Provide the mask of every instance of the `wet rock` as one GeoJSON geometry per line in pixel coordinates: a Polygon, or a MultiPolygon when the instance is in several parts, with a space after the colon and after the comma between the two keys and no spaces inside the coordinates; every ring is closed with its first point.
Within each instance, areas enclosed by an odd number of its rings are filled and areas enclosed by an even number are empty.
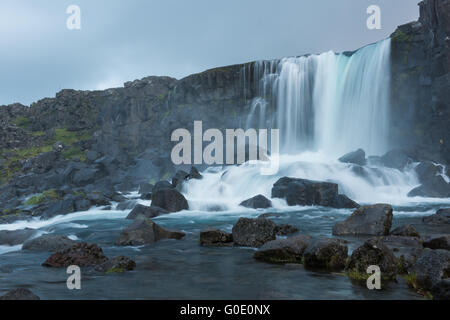
{"type": "Polygon", "coordinates": [[[442,225],[450,224],[450,208],[443,208],[445,209],[441,209],[437,210],[436,214],[429,216],[423,218],[423,222],[427,224],[442,225]]]}
{"type": "Polygon", "coordinates": [[[432,287],[431,291],[434,300],[450,300],[450,279],[446,279],[437,283],[432,287]]]}
{"type": "Polygon", "coordinates": [[[442,172],[442,168],[440,166],[436,166],[433,162],[428,161],[426,162],[422,162],[416,166],[415,170],[417,174],[420,183],[425,183],[436,176],[442,172]]]}
{"type": "Polygon", "coordinates": [[[154,206],[150,206],[150,207],[138,204],[135,207],[129,214],[126,218],[127,219],[135,220],[138,219],[153,218],[158,216],[162,214],[168,214],[169,212],[161,208],[154,206]]]}
{"type": "Polygon", "coordinates": [[[90,201],[86,199],[78,199],[77,201],[76,199],[74,203],[75,211],[86,211],[90,209],[92,205],[90,201]]]}
{"type": "Polygon", "coordinates": [[[426,247],[418,258],[410,273],[413,283],[416,288],[427,290],[431,289],[442,280],[450,276],[450,252],[446,250],[433,250],[426,247]]]}
{"type": "Polygon", "coordinates": [[[268,199],[262,195],[258,195],[254,197],[244,201],[240,203],[240,206],[256,209],[263,209],[272,207],[272,202],[268,199]]]}
{"type": "Polygon", "coordinates": [[[409,274],[411,270],[415,264],[422,251],[421,249],[416,249],[401,255],[398,259],[398,273],[401,274],[409,274]]]}
{"type": "Polygon", "coordinates": [[[159,241],[163,239],[175,239],[179,240],[185,236],[183,232],[168,230],[161,227],[149,219],[138,219],[132,224],[124,229],[116,241],[115,244],[119,246],[135,246],[153,243],[159,241]]]}
{"type": "Polygon", "coordinates": [[[288,224],[280,224],[282,225],[277,225],[275,229],[276,235],[283,236],[290,235],[288,234],[293,234],[299,231],[300,230],[296,227],[288,224]]]}
{"type": "Polygon", "coordinates": [[[46,267],[52,267],[56,268],[63,267],[67,267],[71,265],[76,265],[80,267],[93,266],[101,264],[107,261],[107,259],[103,252],[101,248],[94,244],[82,243],[78,243],[67,249],[57,252],[51,255],[42,265],[46,267]]]}
{"type": "Polygon", "coordinates": [[[0,300],[40,300],[40,298],[36,295],[32,293],[29,289],[21,288],[17,288],[19,289],[12,290],[8,292],[4,295],[0,296],[0,300]]]}
{"type": "Polygon", "coordinates": [[[450,197],[450,183],[447,183],[441,175],[433,177],[429,179],[422,185],[412,190],[408,193],[408,197],[417,197],[417,196],[421,197],[442,198],[446,198],[450,197]]]}
{"type": "Polygon", "coordinates": [[[429,240],[423,242],[423,247],[433,249],[437,249],[450,250],[450,235],[446,235],[444,236],[436,237],[429,240]]]}
{"type": "Polygon", "coordinates": [[[272,263],[282,264],[293,263],[301,263],[303,254],[306,249],[310,243],[310,237],[302,235],[298,236],[292,237],[285,239],[281,239],[270,241],[266,243],[253,255],[256,260],[272,263]]]}
{"type": "Polygon", "coordinates": [[[93,183],[102,176],[102,174],[101,170],[94,168],[83,168],[74,174],[72,179],[72,183],[77,186],[82,187],[93,183]]]}
{"type": "Polygon", "coordinates": [[[6,245],[11,246],[18,245],[24,243],[24,242],[35,234],[36,230],[27,228],[26,229],[9,231],[10,230],[4,230],[0,231],[0,245],[6,245]]]}
{"type": "Polygon", "coordinates": [[[394,229],[391,233],[391,235],[400,236],[411,237],[415,237],[420,238],[420,234],[418,232],[413,226],[409,225],[404,225],[394,229]]]}
{"type": "Polygon", "coordinates": [[[340,194],[338,195],[337,195],[333,202],[332,207],[340,209],[351,209],[358,208],[361,206],[360,205],[346,196],[341,194],[340,194]]]}
{"type": "Polygon", "coordinates": [[[364,278],[368,278],[367,269],[370,266],[374,265],[380,267],[382,279],[394,279],[398,271],[397,260],[392,251],[377,238],[371,238],[364,243],[364,245],[356,249],[352,254],[346,270],[351,278],[359,279],[364,278]]]}
{"type": "Polygon", "coordinates": [[[152,190],[152,193],[155,193],[161,190],[168,189],[173,189],[175,188],[170,182],[166,181],[160,181],[156,183],[152,190]]]}
{"type": "Polygon", "coordinates": [[[304,253],[304,262],[305,268],[316,269],[325,269],[334,271],[343,270],[345,267],[346,261],[348,254],[348,250],[347,246],[343,244],[341,240],[335,239],[323,239],[316,241],[308,247],[304,253]]]}
{"type": "Polygon", "coordinates": [[[403,248],[407,247],[411,248],[418,248],[422,247],[421,242],[418,237],[402,236],[388,235],[390,236],[385,236],[380,238],[381,241],[386,245],[392,249],[395,248],[403,248]]]}
{"type": "Polygon", "coordinates": [[[413,160],[409,157],[407,153],[402,150],[391,150],[381,157],[381,162],[382,162],[384,166],[401,170],[408,164],[413,162],[413,160]]]}
{"type": "Polygon", "coordinates": [[[139,193],[140,195],[144,195],[152,192],[154,186],[152,184],[148,183],[141,183],[139,187],[139,193]]]}
{"type": "Polygon", "coordinates": [[[128,271],[134,270],[135,266],[136,268],[136,262],[131,259],[127,257],[123,256],[118,256],[108,260],[95,268],[96,271],[110,273],[122,273],[128,271]]]}
{"type": "Polygon", "coordinates": [[[232,234],[227,233],[223,231],[216,229],[207,228],[207,229],[202,230],[200,233],[200,245],[205,246],[229,246],[233,244],[233,238],[232,234]]]}
{"type": "Polygon", "coordinates": [[[65,236],[59,235],[55,235],[47,234],[33,239],[27,240],[23,245],[22,250],[37,251],[42,251],[53,252],[62,251],[67,249],[73,246],[77,241],[72,240],[65,236]]]}
{"type": "Polygon", "coordinates": [[[126,210],[132,209],[136,207],[137,203],[137,201],[133,200],[128,200],[123,202],[122,202],[118,204],[116,209],[121,211],[126,210]]]}
{"type": "Polygon", "coordinates": [[[43,219],[49,219],[58,215],[64,215],[75,212],[76,210],[75,205],[75,201],[72,199],[68,199],[64,200],[61,200],[54,203],[49,204],[39,209],[41,211],[40,215],[42,220],[43,219]]]}
{"type": "Polygon", "coordinates": [[[177,171],[175,175],[172,179],[172,185],[175,187],[181,187],[184,181],[188,180],[189,176],[190,175],[186,172],[181,170],[179,171],[177,171]]]}
{"type": "Polygon", "coordinates": [[[393,214],[393,210],[391,206],[387,204],[378,204],[370,206],[364,206],[359,208],[348,218],[343,222],[337,223],[333,228],[333,235],[388,235],[392,224],[393,214]]]}
{"type": "Polygon", "coordinates": [[[184,196],[176,190],[172,189],[163,189],[153,193],[152,198],[152,202],[151,207],[159,207],[170,212],[176,212],[189,209],[188,203],[184,196]]]}
{"type": "Polygon", "coordinates": [[[366,163],[366,156],[364,150],[360,149],[356,150],[358,151],[351,152],[339,158],[339,161],[343,163],[349,163],[356,164],[362,166],[364,166],[366,163]]]}
{"type": "Polygon", "coordinates": [[[254,247],[261,247],[265,243],[272,240],[275,240],[276,236],[276,226],[274,222],[270,220],[262,218],[254,219],[244,218],[240,218],[237,222],[233,227],[232,232],[234,243],[239,246],[254,247]]]}
{"type": "Polygon", "coordinates": [[[203,179],[203,176],[201,175],[196,167],[191,167],[191,169],[189,175],[189,179],[195,179],[199,180],[203,179]]]}

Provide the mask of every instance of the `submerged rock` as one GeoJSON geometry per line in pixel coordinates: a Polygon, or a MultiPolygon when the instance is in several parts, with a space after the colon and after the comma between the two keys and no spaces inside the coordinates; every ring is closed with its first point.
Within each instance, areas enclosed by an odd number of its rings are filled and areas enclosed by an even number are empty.
{"type": "Polygon", "coordinates": [[[420,238],[420,234],[418,232],[413,226],[409,225],[404,225],[394,229],[391,233],[391,235],[400,236],[411,237],[415,237],[420,238]]]}
{"type": "Polygon", "coordinates": [[[176,212],[189,209],[188,203],[184,196],[176,190],[172,189],[163,189],[153,193],[151,207],[159,207],[169,212],[176,212]]]}
{"type": "Polygon", "coordinates": [[[46,234],[41,236],[37,238],[31,239],[25,242],[22,247],[22,250],[37,251],[42,251],[55,252],[65,250],[73,246],[77,241],[72,240],[65,236],[59,235],[46,234]]]}
{"type": "Polygon", "coordinates": [[[237,222],[233,227],[232,232],[234,243],[239,246],[256,247],[261,247],[265,243],[272,240],[275,240],[276,236],[276,226],[274,222],[268,219],[261,218],[255,219],[244,218],[240,218],[237,222]]]}
{"type": "Polygon", "coordinates": [[[364,206],[359,208],[349,217],[343,222],[337,223],[333,228],[333,235],[388,235],[392,224],[393,214],[393,210],[391,206],[387,204],[378,204],[370,206],[364,206]]]}
{"type": "Polygon", "coordinates": [[[134,209],[127,215],[126,219],[134,220],[138,219],[153,218],[158,216],[162,214],[166,214],[170,213],[166,210],[159,207],[153,206],[146,206],[139,204],[134,207],[134,209]]]}
{"type": "Polygon", "coordinates": [[[18,245],[23,243],[28,239],[35,234],[36,230],[27,228],[26,229],[9,231],[10,230],[4,230],[0,231],[0,245],[6,245],[11,246],[18,245]]]}
{"type": "Polygon", "coordinates": [[[348,250],[347,246],[343,244],[341,240],[335,239],[322,239],[315,242],[307,248],[304,254],[304,262],[305,268],[316,269],[325,269],[335,271],[343,270],[345,267],[346,261],[348,254],[348,250]]]}
{"type": "Polygon", "coordinates": [[[351,152],[339,158],[339,161],[343,163],[349,163],[356,164],[361,166],[366,165],[366,155],[364,150],[360,149],[356,150],[358,151],[351,152]]]}
{"type": "Polygon", "coordinates": [[[17,288],[19,289],[12,290],[8,292],[4,295],[0,296],[0,300],[40,300],[40,298],[29,290],[30,289],[21,288],[17,288]]]}
{"type": "Polygon", "coordinates": [[[136,263],[131,259],[127,257],[123,256],[119,256],[112,258],[98,266],[97,266],[95,270],[100,272],[113,273],[122,273],[128,271],[134,270],[135,266],[136,268],[136,263]]]}
{"type": "Polygon", "coordinates": [[[272,202],[268,199],[262,195],[258,195],[254,197],[244,201],[240,203],[240,206],[256,209],[264,209],[272,207],[272,202]]]}
{"type": "Polygon", "coordinates": [[[423,222],[427,224],[442,225],[450,225],[450,208],[446,208],[442,209],[439,209],[434,215],[428,216],[423,218],[423,222]]]}
{"type": "Polygon", "coordinates": [[[233,238],[232,234],[227,233],[223,231],[216,229],[212,229],[208,228],[203,230],[200,233],[200,245],[205,246],[229,246],[233,244],[233,238]]]}
{"type": "Polygon", "coordinates": [[[46,267],[52,267],[56,268],[63,267],[67,267],[71,265],[75,265],[80,267],[93,266],[101,264],[107,261],[107,258],[104,254],[102,249],[95,244],[81,243],[77,243],[71,247],[62,251],[59,251],[51,255],[42,265],[46,267]]]}
{"type": "Polygon", "coordinates": [[[185,236],[184,232],[168,230],[161,227],[149,219],[138,219],[132,224],[124,229],[116,241],[115,244],[119,246],[135,246],[153,243],[159,241],[163,239],[175,239],[179,240],[185,236]]]}
{"type": "Polygon", "coordinates": [[[281,239],[270,241],[266,243],[253,255],[256,260],[272,263],[280,264],[295,263],[301,263],[303,254],[305,250],[308,246],[310,242],[310,237],[302,235],[298,236],[292,237],[285,239],[281,239]]]}

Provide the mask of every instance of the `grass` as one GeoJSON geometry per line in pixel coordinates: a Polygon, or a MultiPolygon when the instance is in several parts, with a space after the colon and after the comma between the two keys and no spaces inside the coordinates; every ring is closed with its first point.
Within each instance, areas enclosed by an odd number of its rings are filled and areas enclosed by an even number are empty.
{"type": "Polygon", "coordinates": [[[46,200],[49,200],[53,202],[55,201],[62,200],[62,197],[53,189],[45,191],[43,193],[32,197],[26,201],[25,205],[37,205],[42,203],[46,200]]]}
{"type": "Polygon", "coordinates": [[[106,274],[123,273],[126,271],[123,268],[117,267],[116,268],[112,268],[106,271],[106,274]]]}

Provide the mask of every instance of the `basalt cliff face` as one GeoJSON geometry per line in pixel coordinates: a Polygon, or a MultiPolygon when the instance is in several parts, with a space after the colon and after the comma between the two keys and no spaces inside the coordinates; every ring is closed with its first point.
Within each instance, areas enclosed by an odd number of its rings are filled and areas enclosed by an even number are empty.
{"type": "MultiPolygon", "coordinates": [[[[64,90],[56,94],[56,98],[47,98],[34,103],[29,107],[18,104],[0,107],[0,209],[9,212],[17,206],[19,197],[55,189],[85,188],[91,191],[98,185],[119,190],[132,190],[138,188],[139,183],[168,178],[175,170],[169,157],[172,148],[171,133],[178,128],[192,129],[194,120],[202,120],[204,128],[242,128],[250,111],[250,102],[255,95],[258,80],[253,75],[254,62],[209,70],[180,80],[167,77],[150,77],[126,83],[124,87],[100,91],[86,91],[64,90]]],[[[450,165],[450,0],[427,0],[420,3],[420,20],[401,26],[392,35],[392,146],[406,149],[419,160],[432,160],[450,165]]]]}

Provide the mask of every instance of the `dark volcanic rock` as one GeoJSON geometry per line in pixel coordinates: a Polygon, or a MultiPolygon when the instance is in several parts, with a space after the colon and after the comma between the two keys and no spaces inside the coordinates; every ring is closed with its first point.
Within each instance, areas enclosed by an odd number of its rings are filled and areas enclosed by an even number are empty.
{"type": "Polygon", "coordinates": [[[151,207],[159,207],[170,212],[176,212],[189,209],[188,203],[184,196],[176,190],[172,189],[163,189],[153,193],[151,207]]]}
{"type": "Polygon", "coordinates": [[[133,270],[136,266],[135,262],[129,258],[124,256],[118,256],[108,260],[95,268],[96,271],[110,273],[120,273],[133,270]]]}
{"type": "Polygon", "coordinates": [[[429,216],[423,218],[423,222],[427,224],[441,225],[445,225],[449,224],[450,226],[450,208],[446,208],[444,209],[440,209],[436,211],[436,214],[429,216]]]}
{"type": "Polygon", "coordinates": [[[229,246],[233,244],[233,238],[232,234],[227,233],[223,231],[216,229],[212,229],[208,228],[203,230],[200,233],[200,245],[205,246],[229,246]]]}
{"type": "Polygon", "coordinates": [[[450,276],[450,251],[444,250],[432,250],[426,247],[418,258],[415,264],[411,270],[411,274],[415,275],[415,281],[417,286],[422,289],[429,290],[431,289],[442,280],[450,276]]]}
{"type": "Polygon", "coordinates": [[[401,170],[408,164],[413,162],[413,160],[409,157],[407,153],[402,150],[391,150],[381,157],[381,162],[382,162],[384,166],[401,170]]]}
{"type": "Polygon", "coordinates": [[[135,246],[153,243],[163,239],[175,239],[179,240],[185,236],[183,232],[168,230],[161,227],[149,219],[138,219],[132,224],[124,229],[116,241],[115,244],[119,246],[135,246]]]}
{"type": "Polygon", "coordinates": [[[397,260],[392,251],[378,239],[373,238],[366,241],[363,246],[356,249],[352,254],[348,265],[345,271],[349,272],[350,277],[360,278],[361,277],[370,277],[367,273],[367,268],[372,265],[380,267],[382,279],[394,279],[398,271],[397,264],[397,260]]]}
{"type": "Polygon", "coordinates": [[[314,269],[341,270],[345,268],[346,261],[348,254],[348,250],[347,246],[343,244],[341,240],[335,239],[323,239],[316,241],[305,250],[304,255],[304,264],[306,268],[314,269]]]}
{"type": "Polygon", "coordinates": [[[442,172],[442,168],[429,161],[425,162],[422,162],[416,166],[415,170],[419,179],[419,182],[423,184],[442,172]]]}
{"type": "Polygon", "coordinates": [[[331,206],[338,194],[338,185],[333,183],[313,181],[309,180],[284,177],[278,180],[274,185],[272,189],[272,198],[285,198],[289,206],[302,205],[314,205],[331,206]]]}
{"type": "Polygon", "coordinates": [[[93,266],[98,265],[104,263],[107,259],[103,252],[101,248],[94,244],[82,243],[78,243],[65,250],[56,252],[47,259],[42,265],[46,267],[67,267],[71,265],[75,265],[80,267],[93,266]]]}
{"type": "Polygon", "coordinates": [[[158,181],[154,186],[152,190],[152,193],[155,193],[161,190],[168,189],[173,189],[175,188],[170,182],[166,181],[158,181]]]}
{"type": "Polygon", "coordinates": [[[351,152],[339,158],[339,161],[345,163],[349,163],[356,164],[362,166],[366,164],[366,155],[364,151],[365,150],[359,149],[357,151],[351,152]]]}
{"type": "Polygon", "coordinates": [[[37,238],[26,241],[23,245],[22,250],[38,251],[42,251],[55,252],[65,250],[73,246],[77,241],[72,240],[65,236],[46,234],[48,235],[43,235],[37,238]]]}
{"type": "Polygon", "coordinates": [[[270,241],[266,243],[254,254],[254,259],[270,263],[286,264],[287,263],[301,263],[303,254],[305,250],[308,246],[310,242],[310,237],[302,235],[298,236],[292,237],[285,239],[281,239],[270,241]]]}
{"type": "Polygon", "coordinates": [[[391,235],[399,236],[414,237],[420,238],[420,234],[418,232],[413,226],[409,225],[404,225],[394,229],[391,233],[391,235]]]}
{"type": "Polygon", "coordinates": [[[122,202],[117,205],[117,210],[122,210],[120,211],[132,209],[136,207],[137,205],[137,201],[133,200],[129,200],[122,202]]]}
{"type": "Polygon", "coordinates": [[[36,295],[32,293],[29,289],[21,288],[17,288],[19,289],[12,290],[8,292],[4,295],[0,296],[0,300],[40,300],[40,298],[36,295]]]}
{"type": "Polygon", "coordinates": [[[240,203],[240,206],[256,209],[263,209],[272,207],[272,202],[268,199],[262,195],[258,195],[254,197],[244,201],[240,203]]]}
{"type": "Polygon", "coordinates": [[[203,176],[201,175],[196,167],[191,167],[191,169],[189,175],[189,179],[195,179],[199,180],[203,179],[203,176]]]}
{"type": "Polygon", "coordinates": [[[276,236],[276,226],[274,222],[270,220],[262,218],[254,219],[244,218],[240,218],[237,222],[233,227],[232,231],[233,239],[234,243],[239,246],[256,247],[261,247],[265,243],[272,240],[275,240],[276,236]]]}
{"type": "Polygon", "coordinates": [[[341,194],[338,194],[333,202],[332,207],[340,209],[351,209],[358,208],[361,206],[360,205],[346,196],[341,194]]]}
{"type": "Polygon", "coordinates": [[[296,227],[288,224],[280,224],[282,225],[277,225],[275,230],[276,234],[276,235],[283,236],[284,236],[298,232],[300,230],[296,227]]]}
{"type": "Polygon", "coordinates": [[[434,300],[450,300],[450,279],[446,279],[439,282],[432,287],[431,291],[434,300]]]}
{"type": "Polygon", "coordinates": [[[348,218],[343,222],[337,223],[333,228],[333,235],[388,235],[392,224],[393,214],[393,210],[391,206],[387,204],[378,204],[370,206],[363,206],[358,209],[348,218]]]}
{"type": "Polygon", "coordinates": [[[175,175],[172,179],[172,185],[175,187],[181,187],[181,186],[185,180],[186,180],[189,178],[189,174],[187,172],[180,170],[181,171],[177,171],[175,175]]]}
{"type": "Polygon", "coordinates": [[[444,236],[436,237],[429,240],[423,242],[423,247],[433,249],[437,249],[450,250],[450,235],[446,235],[444,236]]]}
{"type": "Polygon", "coordinates": [[[127,219],[135,220],[136,219],[154,218],[162,214],[168,214],[169,212],[161,208],[154,206],[150,206],[150,207],[138,204],[135,207],[129,214],[126,218],[127,219]]]}
{"type": "Polygon", "coordinates": [[[41,209],[39,210],[43,213],[40,214],[42,220],[43,219],[49,219],[58,215],[63,215],[75,212],[75,201],[72,199],[69,199],[65,200],[61,200],[51,204],[45,206],[41,209]]]}
{"type": "Polygon", "coordinates": [[[27,228],[26,229],[18,230],[11,231],[7,230],[0,231],[0,245],[5,245],[12,246],[21,244],[31,237],[36,231],[37,230],[27,228]]]}
{"type": "Polygon", "coordinates": [[[154,186],[152,184],[148,183],[141,183],[139,189],[139,194],[144,195],[152,192],[154,186]]]}
{"type": "Polygon", "coordinates": [[[441,175],[433,177],[429,179],[422,185],[412,190],[408,193],[408,197],[414,197],[418,196],[423,197],[442,198],[446,198],[450,197],[450,183],[447,183],[441,175]]]}

